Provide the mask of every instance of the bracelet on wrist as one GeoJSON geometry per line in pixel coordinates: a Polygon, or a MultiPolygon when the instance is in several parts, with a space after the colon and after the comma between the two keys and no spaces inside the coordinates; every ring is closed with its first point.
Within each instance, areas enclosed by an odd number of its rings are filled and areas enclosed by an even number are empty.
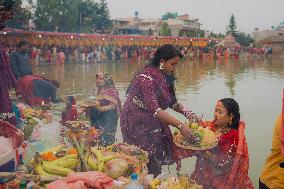
{"type": "Polygon", "coordinates": [[[159,108],[158,108],[153,115],[155,117],[156,117],[159,111],[163,109],[159,108]]]}

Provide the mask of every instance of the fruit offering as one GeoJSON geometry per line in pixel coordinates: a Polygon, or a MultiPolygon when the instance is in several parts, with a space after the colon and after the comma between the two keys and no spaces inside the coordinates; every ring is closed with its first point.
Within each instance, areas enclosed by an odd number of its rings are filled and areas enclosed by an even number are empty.
{"type": "Polygon", "coordinates": [[[203,127],[201,126],[197,123],[189,123],[188,125],[191,130],[193,134],[196,138],[195,142],[193,142],[184,138],[180,133],[181,132],[177,131],[175,133],[174,140],[177,146],[184,148],[189,149],[195,150],[210,149],[216,146],[218,142],[217,136],[216,136],[214,132],[207,127],[203,127]]]}
{"type": "Polygon", "coordinates": [[[151,181],[149,185],[149,188],[152,189],[200,189],[204,188],[200,185],[197,185],[194,181],[188,178],[188,176],[180,176],[178,177],[172,177],[165,179],[161,179],[161,180],[156,178],[151,181]]]}

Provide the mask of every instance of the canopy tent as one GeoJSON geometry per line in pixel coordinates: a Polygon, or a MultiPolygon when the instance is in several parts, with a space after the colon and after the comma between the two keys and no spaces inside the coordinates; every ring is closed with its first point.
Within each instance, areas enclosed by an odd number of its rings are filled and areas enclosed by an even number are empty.
{"type": "Polygon", "coordinates": [[[235,38],[231,35],[226,36],[222,41],[221,41],[214,46],[228,48],[233,48],[238,47],[239,49],[240,45],[240,44],[236,42],[235,38]]]}
{"type": "Polygon", "coordinates": [[[158,46],[169,43],[174,44],[179,46],[183,46],[204,47],[208,45],[209,38],[197,38],[183,37],[161,36],[150,36],[128,35],[110,35],[94,34],[72,33],[54,32],[32,31],[27,31],[12,29],[7,29],[4,31],[0,32],[0,41],[6,44],[11,46],[16,45],[19,41],[23,39],[27,40],[30,44],[38,46],[51,46],[53,45],[65,47],[76,47],[74,46],[88,47],[98,45],[103,45],[130,46],[134,45],[139,46],[158,46]]]}

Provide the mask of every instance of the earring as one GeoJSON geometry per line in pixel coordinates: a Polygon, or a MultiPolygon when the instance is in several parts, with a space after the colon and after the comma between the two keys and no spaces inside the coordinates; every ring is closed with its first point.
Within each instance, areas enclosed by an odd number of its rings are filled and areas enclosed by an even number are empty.
{"type": "Polygon", "coordinates": [[[163,70],[164,63],[163,65],[163,63],[160,63],[159,69],[163,70]]]}
{"type": "Polygon", "coordinates": [[[234,118],[230,118],[229,124],[231,125],[232,123],[232,119],[234,118]]]}

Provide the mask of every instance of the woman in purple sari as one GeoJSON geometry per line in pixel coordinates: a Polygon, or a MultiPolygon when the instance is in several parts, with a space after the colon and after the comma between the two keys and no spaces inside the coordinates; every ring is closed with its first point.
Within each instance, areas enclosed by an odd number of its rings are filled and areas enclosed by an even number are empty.
{"type": "Polygon", "coordinates": [[[185,137],[194,138],[190,130],[186,125],[169,114],[165,110],[170,108],[184,115],[188,118],[196,118],[196,116],[185,108],[179,103],[177,101],[174,88],[174,71],[176,66],[182,57],[180,53],[173,45],[168,44],[162,46],[157,50],[151,63],[138,73],[132,81],[127,91],[128,95],[120,117],[120,124],[124,142],[138,146],[149,153],[149,160],[148,167],[149,173],[153,174],[156,176],[161,173],[161,166],[166,164],[173,163],[173,158],[172,154],[173,146],[173,141],[169,125],[178,128],[185,137]]]}

